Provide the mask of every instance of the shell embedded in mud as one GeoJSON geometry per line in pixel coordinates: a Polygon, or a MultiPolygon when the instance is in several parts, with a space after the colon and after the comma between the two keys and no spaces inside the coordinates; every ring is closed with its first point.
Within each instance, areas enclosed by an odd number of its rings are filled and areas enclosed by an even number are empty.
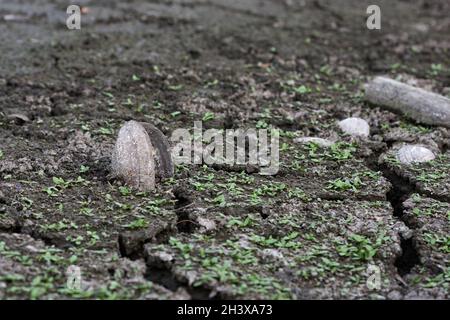
{"type": "Polygon", "coordinates": [[[169,145],[166,138],[157,128],[150,124],[133,121],[129,121],[120,129],[114,150],[112,156],[112,172],[115,177],[121,179],[127,184],[140,190],[147,191],[152,191],[155,187],[155,182],[159,179],[173,175],[173,166],[169,149],[169,145]]]}
{"type": "Polygon", "coordinates": [[[353,118],[348,118],[339,122],[339,126],[342,131],[347,134],[352,136],[359,137],[368,137],[370,133],[370,128],[366,120],[360,118],[352,117],[353,118]]]}
{"type": "Polygon", "coordinates": [[[418,145],[405,145],[397,151],[397,158],[400,162],[404,164],[419,163],[431,161],[435,159],[435,154],[430,150],[422,146],[418,145]]]}

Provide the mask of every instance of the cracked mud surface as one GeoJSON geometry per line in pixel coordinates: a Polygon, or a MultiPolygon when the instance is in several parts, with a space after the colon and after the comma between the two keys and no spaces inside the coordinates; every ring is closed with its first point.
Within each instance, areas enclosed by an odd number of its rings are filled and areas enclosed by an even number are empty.
{"type": "Polygon", "coordinates": [[[68,31],[65,26],[65,2],[46,0],[34,5],[0,1],[0,299],[58,298],[145,299],[229,298],[320,299],[448,299],[450,278],[449,243],[450,202],[450,129],[424,126],[363,101],[362,85],[369,76],[384,74],[444,95],[450,95],[450,4],[446,1],[378,1],[383,15],[381,32],[365,29],[365,11],[370,1],[218,1],[82,1],[88,10],[82,17],[82,31],[68,31]],[[191,128],[194,121],[204,119],[203,128],[281,128],[280,172],[274,176],[262,176],[239,167],[177,166],[174,177],[159,185],[154,193],[140,193],[124,186],[110,177],[110,155],[120,126],[129,119],[151,122],[167,135],[177,128],[191,128]],[[439,155],[433,162],[406,166],[398,163],[394,153],[404,143],[424,144],[439,155]],[[367,140],[353,140],[339,133],[337,121],[352,116],[365,118],[372,129],[367,140]],[[68,289],[66,270],[72,264],[82,268],[82,291],[68,289]],[[338,142],[330,148],[296,144],[295,137],[316,136],[338,142]],[[369,289],[366,284],[371,264],[380,268],[381,288],[369,289]],[[14,20],[3,19],[7,15],[14,15],[14,20]]]}

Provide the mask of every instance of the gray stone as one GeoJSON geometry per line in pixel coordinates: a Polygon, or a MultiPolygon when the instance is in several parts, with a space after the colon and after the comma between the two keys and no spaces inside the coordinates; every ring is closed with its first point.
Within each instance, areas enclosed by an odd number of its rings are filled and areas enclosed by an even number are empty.
{"type": "Polygon", "coordinates": [[[450,99],[443,96],[390,79],[383,77],[376,77],[365,86],[365,96],[366,100],[373,104],[385,107],[402,114],[418,122],[430,125],[436,125],[450,128],[450,99]]]}

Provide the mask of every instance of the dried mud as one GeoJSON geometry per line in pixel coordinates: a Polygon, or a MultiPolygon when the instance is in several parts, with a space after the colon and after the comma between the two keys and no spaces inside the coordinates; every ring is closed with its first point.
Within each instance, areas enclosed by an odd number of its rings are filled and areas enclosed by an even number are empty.
{"type": "Polygon", "coordinates": [[[65,28],[65,1],[47,0],[34,4],[0,1],[0,299],[186,299],[193,298],[206,299],[448,299],[450,278],[449,246],[450,192],[450,130],[443,128],[419,125],[403,117],[364,102],[362,86],[370,76],[385,74],[444,95],[450,95],[450,4],[447,0],[377,1],[382,9],[382,31],[369,31],[366,27],[366,7],[374,1],[175,0],[151,1],[83,1],[82,30],[75,31],[65,28]],[[204,128],[282,128],[279,174],[267,177],[238,166],[177,165],[174,177],[159,184],[155,193],[138,193],[110,177],[110,155],[120,126],[129,119],[152,123],[168,136],[177,128],[192,128],[194,121],[204,119],[204,128]],[[402,143],[423,143],[440,155],[430,163],[406,166],[395,161],[395,149],[402,143]],[[364,118],[371,126],[371,136],[365,140],[353,140],[339,133],[337,122],[351,116],[364,118]],[[330,148],[296,144],[294,138],[311,135],[339,142],[330,148]],[[71,264],[81,267],[82,290],[68,289],[66,271],[71,264]],[[366,286],[371,275],[369,265],[380,268],[380,288],[366,286]],[[14,14],[13,20],[3,18],[14,14]]]}

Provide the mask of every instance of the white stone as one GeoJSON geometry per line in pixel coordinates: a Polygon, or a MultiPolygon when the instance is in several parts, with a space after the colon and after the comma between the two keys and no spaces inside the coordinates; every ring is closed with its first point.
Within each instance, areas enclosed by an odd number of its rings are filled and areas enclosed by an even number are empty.
{"type": "Polygon", "coordinates": [[[398,150],[397,154],[397,158],[401,163],[406,164],[417,163],[421,163],[431,161],[435,159],[435,154],[430,150],[422,146],[418,145],[406,145],[398,150]]]}
{"type": "Polygon", "coordinates": [[[368,137],[370,133],[370,127],[367,122],[363,119],[354,117],[350,118],[348,118],[339,122],[339,126],[342,131],[347,134],[356,137],[368,137]]]}

